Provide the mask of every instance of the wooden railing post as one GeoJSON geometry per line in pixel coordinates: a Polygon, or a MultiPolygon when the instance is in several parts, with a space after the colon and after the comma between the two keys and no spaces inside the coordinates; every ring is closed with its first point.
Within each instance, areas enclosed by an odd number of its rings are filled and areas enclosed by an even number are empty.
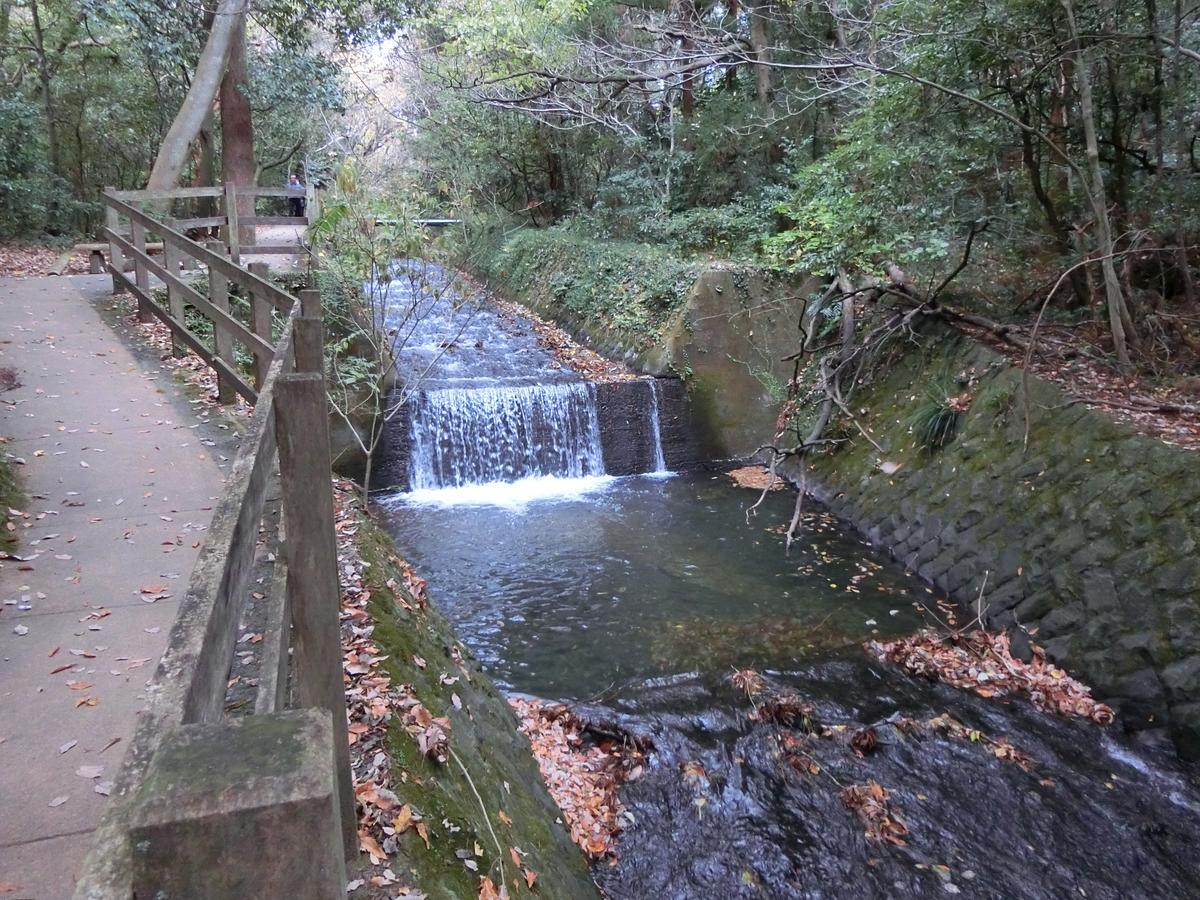
{"type": "Polygon", "coordinates": [[[131,225],[131,238],[134,248],[137,252],[134,257],[135,281],[140,292],[137,297],[137,321],[143,323],[151,320],[152,314],[143,298],[150,295],[149,272],[142,258],[146,255],[145,227],[139,222],[133,221],[131,225]]]}
{"type": "MultiPolygon", "coordinates": [[[[164,266],[168,273],[176,279],[181,278],[181,265],[183,254],[180,248],[174,244],[170,236],[164,233],[164,266]]],[[[184,297],[172,281],[167,281],[169,311],[172,318],[182,326],[186,326],[184,297]]],[[[174,357],[179,358],[186,356],[187,348],[172,332],[172,352],[174,357]]],[[[173,219],[164,219],[164,224],[170,228],[177,230],[173,219]]]]}
{"type": "Polygon", "coordinates": [[[239,233],[239,222],[237,188],[233,183],[225,185],[224,214],[226,218],[226,233],[225,240],[229,248],[230,257],[233,262],[240,265],[241,259],[239,233]]]}
{"type": "Polygon", "coordinates": [[[287,588],[293,628],[293,682],[297,706],[326,708],[333,713],[334,747],[344,845],[347,858],[354,858],[358,850],[355,810],[349,760],[347,720],[339,620],[340,598],[332,489],[328,409],[324,379],[320,373],[308,372],[280,376],[274,386],[275,431],[279,458],[284,522],[286,534],[287,588]]]}
{"type": "MultiPolygon", "coordinates": [[[[228,279],[214,268],[209,267],[209,297],[214,306],[226,313],[230,313],[228,279]]],[[[236,363],[233,336],[219,321],[213,321],[216,355],[231,368],[236,369],[236,363]]],[[[218,402],[225,404],[233,403],[237,394],[234,387],[218,370],[218,402]]],[[[224,247],[221,241],[208,241],[207,248],[214,253],[224,254],[224,247]]]]}
{"type": "MultiPolygon", "coordinates": [[[[251,328],[254,333],[269,343],[273,343],[272,336],[272,303],[251,289],[251,328]]],[[[255,389],[260,391],[265,380],[271,361],[256,355],[254,366],[255,389]]],[[[264,280],[269,280],[269,264],[261,262],[251,262],[248,267],[250,273],[264,280]]]]}
{"type": "MultiPolygon", "coordinates": [[[[124,292],[126,288],[119,274],[124,272],[124,254],[120,247],[114,242],[110,240],[109,247],[109,260],[112,272],[113,288],[113,294],[118,294],[124,292]]],[[[105,219],[106,225],[112,232],[120,232],[120,215],[116,209],[106,205],[105,210],[105,219]]],[[[110,187],[105,189],[105,194],[116,189],[110,187]]]]}

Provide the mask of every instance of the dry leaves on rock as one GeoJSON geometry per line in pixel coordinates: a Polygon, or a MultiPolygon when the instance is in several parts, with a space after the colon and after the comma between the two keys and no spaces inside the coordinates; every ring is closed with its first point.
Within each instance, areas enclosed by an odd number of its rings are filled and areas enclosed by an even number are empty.
{"type": "Polygon", "coordinates": [[[633,381],[640,377],[626,366],[608,359],[576,341],[563,329],[519,304],[499,298],[493,294],[489,296],[490,301],[503,313],[513,318],[526,320],[536,334],[539,344],[553,355],[563,365],[590,380],[600,382],[633,381]]]}
{"type": "Polygon", "coordinates": [[[591,859],[616,859],[616,838],[621,830],[620,817],[624,809],[618,797],[619,786],[641,775],[645,754],[633,740],[622,743],[610,738],[592,742],[586,738],[587,726],[565,706],[536,700],[510,699],[520,721],[521,729],[529,738],[544,781],[563,814],[573,839],[591,859]]]}
{"type": "Polygon", "coordinates": [[[896,846],[905,846],[907,841],[908,830],[891,799],[890,792],[877,782],[872,781],[865,784],[849,785],[842,790],[840,796],[843,803],[855,812],[863,825],[866,838],[871,841],[889,843],[896,846]]]}
{"type": "Polygon", "coordinates": [[[725,474],[739,487],[748,488],[760,491],[764,490],[779,491],[785,490],[786,482],[777,475],[773,476],[766,467],[758,465],[751,465],[730,470],[725,474]]]}
{"type": "Polygon", "coordinates": [[[1112,723],[1114,714],[1112,708],[1092,698],[1089,688],[1046,660],[1043,649],[1034,646],[1032,662],[1026,663],[1012,656],[1007,633],[991,633],[978,629],[944,635],[928,630],[889,642],[868,642],[867,649],[880,659],[900,665],[912,673],[942,681],[985,697],[1020,695],[1028,697],[1038,708],[1065,716],[1087,718],[1101,725],[1112,723]]]}

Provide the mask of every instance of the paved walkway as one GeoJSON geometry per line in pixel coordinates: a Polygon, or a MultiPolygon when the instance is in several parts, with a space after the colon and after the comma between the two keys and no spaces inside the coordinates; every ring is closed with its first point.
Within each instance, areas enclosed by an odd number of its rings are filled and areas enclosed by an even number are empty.
{"type": "Polygon", "coordinates": [[[11,440],[2,449],[26,461],[19,469],[30,498],[17,559],[0,560],[0,892],[2,897],[59,899],[71,896],[75,875],[106,802],[102,792],[118,770],[142,704],[144,688],[160,655],[223,483],[222,469],[232,460],[235,442],[188,399],[159,358],[109,312],[111,280],[105,275],[64,278],[0,279],[0,366],[16,369],[22,386],[0,395],[0,433],[11,440]]]}

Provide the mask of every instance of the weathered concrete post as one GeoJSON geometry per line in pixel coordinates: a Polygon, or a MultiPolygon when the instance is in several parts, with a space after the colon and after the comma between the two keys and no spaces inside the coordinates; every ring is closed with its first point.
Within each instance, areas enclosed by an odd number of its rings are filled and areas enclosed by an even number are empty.
{"type": "Polygon", "coordinates": [[[293,679],[295,703],[299,707],[315,706],[332,712],[344,847],[347,858],[353,858],[358,849],[349,756],[339,617],[340,601],[332,489],[328,410],[324,378],[318,371],[282,375],[275,384],[275,423],[286,536],[287,588],[293,626],[293,679]]]}
{"type": "MultiPolygon", "coordinates": [[[[214,268],[209,266],[209,297],[214,306],[226,313],[230,313],[228,279],[214,268]]],[[[214,321],[214,329],[215,351],[218,357],[232,368],[236,369],[233,335],[219,322],[214,321]]],[[[218,401],[223,404],[233,403],[237,395],[234,386],[218,371],[218,401]]],[[[219,241],[210,241],[205,244],[209,250],[224,256],[224,245],[219,241]]]]}
{"type": "MultiPolygon", "coordinates": [[[[272,303],[252,290],[251,297],[252,331],[269,344],[273,344],[271,327],[272,323],[272,303]]],[[[256,354],[254,365],[255,389],[261,390],[271,361],[256,354]]],[[[248,266],[250,273],[264,280],[269,280],[269,265],[264,262],[252,262],[248,266]]]]}
{"type": "MultiPolygon", "coordinates": [[[[113,287],[113,293],[118,294],[123,292],[127,289],[118,273],[124,273],[124,254],[120,247],[114,241],[110,240],[109,245],[109,259],[112,273],[113,287]]],[[[108,229],[115,233],[120,233],[120,216],[117,210],[106,205],[105,210],[105,222],[108,229]]],[[[106,187],[105,193],[115,192],[115,188],[106,187]]]]}
{"type": "MultiPolygon", "coordinates": [[[[164,266],[169,277],[167,280],[168,302],[171,318],[181,326],[185,326],[185,307],[183,295],[177,285],[181,275],[181,264],[184,254],[169,235],[164,234],[164,266]]],[[[188,349],[172,332],[172,355],[177,358],[185,357],[188,349]]],[[[164,224],[177,231],[174,219],[165,219],[164,224]]]]}
{"type": "Polygon", "coordinates": [[[238,203],[236,186],[230,183],[225,186],[224,207],[224,214],[227,219],[225,241],[229,248],[230,257],[233,262],[240,265],[241,257],[239,235],[238,203]]]}
{"type": "Polygon", "coordinates": [[[147,255],[145,229],[144,225],[137,221],[131,221],[131,239],[137,254],[134,258],[135,280],[140,292],[137,296],[137,321],[143,323],[151,320],[152,314],[143,297],[150,295],[149,270],[141,257],[147,255]]]}
{"type": "Polygon", "coordinates": [[[298,293],[303,315],[294,322],[293,343],[296,372],[324,372],[324,338],[320,304],[320,292],[312,290],[303,290],[298,293]]]}
{"type": "Polygon", "coordinates": [[[336,739],[328,710],[306,709],[179,726],[166,734],[133,801],[129,829],[132,890],[125,896],[198,900],[223,900],[227,898],[332,898],[344,896],[346,883],[334,742],[345,746],[344,709],[342,737],[336,739]]]}

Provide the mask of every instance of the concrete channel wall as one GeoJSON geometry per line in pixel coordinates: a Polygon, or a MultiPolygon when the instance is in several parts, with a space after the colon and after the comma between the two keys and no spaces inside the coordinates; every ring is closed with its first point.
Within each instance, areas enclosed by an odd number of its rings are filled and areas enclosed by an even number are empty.
{"type": "MultiPolygon", "coordinates": [[[[846,446],[814,461],[807,484],[830,508],[907,566],[957,599],[973,604],[982,590],[991,625],[1022,627],[1057,661],[1081,676],[1119,709],[1127,728],[1167,733],[1184,754],[1200,757],[1200,457],[1133,432],[1102,414],[1073,403],[1051,384],[1028,378],[1029,442],[1025,447],[1026,400],[1021,374],[998,355],[946,329],[933,327],[915,345],[877,369],[883,375],[856,395],[853,406],[887,452],[882,455],[848,427],[846,446]],[[934,454],[917,447],[910,421],[933,385],[958,377],[974,399],[958,423],[958,439],[934,454]],[[901,467],[886,475],[884,461],[901,467]]],[[[568,286],[586,275],[587,257],[551,234],[525,238],[501,247],[485,267],[492,286],[568,329],[577,339],[648,374],[678,373],[687,384],[688,420],[699,459],[710,460],[749,455],[772,435],[781,389],[792,373],[782,358],[797,348],[799,308],[817,285],[810,279],[782,279],[745,267],[716,263],[697,267],[693,282],[677,289],[666,324],[651,337],[600,317],[604,304],[574,308],[568,286]]],[[[661,267],[652,253],[621,245],[633,269],[661,267]]],[[[647,276],[634,276],[618,285],[633,296],[647,276]]]]}
{"type": "Polygon", "coordinates": [[[1025,626],[1052,658],[1083,677],[1101,697],[1114,703],[1129,729],[1165,729],[1186,756],[1200,753],[1200,455],[1138,434],[1098,412],[1073,403],[1053,385],[1030,376],[1027,405],[1020,372],[999,355],[943,328],[932,328],[911,348],[883,367],[884,377],[855,397],[854,407],[866,411],[861,419],[887,452],[882,455],[861,438],[812,462],[809,485],[837,516],[849,521],[911,569],[957,599],[973,605],[981,591],[990,622],[1002,627],[1025,626]],[[957,439],[933,453],[917,446],[910,425],[914,410],[927,399],[930,385],[948,383],[972,396],[970,409],[959,417],[957,439]],[[1029,412],[1029,440],[1025,449],[1026,407],[1029,412]]]}

